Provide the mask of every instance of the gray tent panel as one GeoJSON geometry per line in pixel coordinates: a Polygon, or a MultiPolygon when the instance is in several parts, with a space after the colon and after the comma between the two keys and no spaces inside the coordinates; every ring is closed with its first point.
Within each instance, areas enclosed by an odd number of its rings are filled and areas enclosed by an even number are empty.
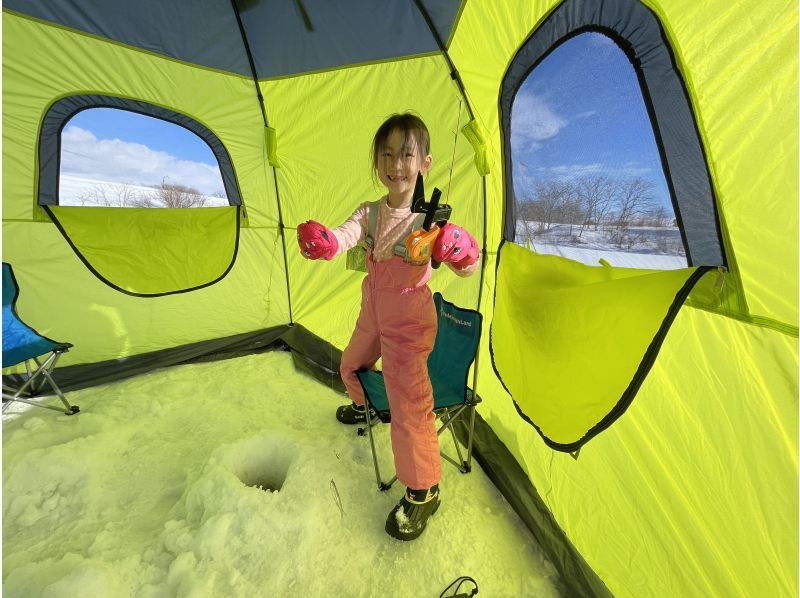
{"type": "Polygon", "coordinates": [[[331,2],[327,0],[305,0],[291,2],[241,1],[239,5],[242,20],[259,79],[278,77],[367,62],[377,61],[438,51],[438,46],[423,13],[427,13],[441,38],[447,40],[459,10],[460,2],[453,0],[429,0],[425,3],[408,0],[377,2],[373,0],[349,0],[345,2],[331,2]]]}
{"type": "Polygon", "coordinates": [[[449,38],[462,3],[458,0],[397,0],[377,2],[373,0],[348,0],[344,3],[325,0],[182,0],[178,2],[109,0],[5,0],[6,9],[190,63],[251,77],[252,73],[236,16],[238,10],[259,78],[277,77],[361,63],[434,52],[439,49],[427,19],[443,41],[449,38]]]}

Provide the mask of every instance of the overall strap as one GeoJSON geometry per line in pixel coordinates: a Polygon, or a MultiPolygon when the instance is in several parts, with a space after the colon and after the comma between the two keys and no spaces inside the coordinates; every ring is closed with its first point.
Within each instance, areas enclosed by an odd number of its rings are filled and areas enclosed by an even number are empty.
{"type": "Polygon", "coordinates": [[[413,232],[422,227],[426,214],[420,213],[413,221],[403,236],[401,236],[394,248],[394,254],[401,257],[405,258],[407,257],[406,238],[413,232]]]}
{"type": "MultiPolygon", "coordinates": [[[[369,248],[374,249],[374,243],[377,227],[377,222],[380,205],[380,199],[379,201],[370,203],[368,207],[368,228],[365,243],[369,248]]],[[[422,213],[415,218],[407,230],[405,234],[400,237],[394,248],[394,254],[401,257],[405,258],[407,254],[405,243],[406,238],[414,231],[422,227],[426,215],[422,213]]]]}
{"type": "Polygon", "coordinates": [[[374,241],[376,233],[378,216],[380,204],[380,200],[378,201],[369,203],[368,208],[368,225],[367,234],[365,238],[365,243],[370,249],[374,249],[374,241]]]}

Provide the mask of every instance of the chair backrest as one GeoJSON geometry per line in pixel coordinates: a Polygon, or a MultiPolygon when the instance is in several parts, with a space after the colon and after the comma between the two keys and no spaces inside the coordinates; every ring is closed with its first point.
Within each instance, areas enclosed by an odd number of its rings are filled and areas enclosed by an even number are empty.
{"type": "Polygon", "coordinates": [[[434,391],[435,409],[449,406],[464,402],[466,397],[469,369],[476,356],[482,325],[482,316],[478,311],[461,308],[443,299],[442,295],[437,292],[434,297],[438,321],[438,328],[434,348],[428,360],[428,371],[434,391]]]}
{"type": "Polygon", "coordinates": [[[69,343],[58,343],[39,334],[20,319],[17,314],[15,305],[19,289],[10,264],[3,262],[2,267],[3,284],[2,291],[2,366],[7,367],[15,365],[33,357],[38,357],[58,348],[71,347],[69,343]]]}
{"type": "Polygon", "coordinates": [[[18,291],[17,284],[12,272],[10,264],[3,262],[2,265],[2,304],[4,309],[12,306],[16,298],[18,291]]]}

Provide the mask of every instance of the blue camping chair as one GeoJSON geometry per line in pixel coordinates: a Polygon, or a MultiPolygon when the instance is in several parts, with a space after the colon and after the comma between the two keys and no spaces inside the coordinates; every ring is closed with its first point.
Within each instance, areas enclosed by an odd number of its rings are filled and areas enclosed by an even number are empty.
{"type": "MultiPolygon", "coordinates": [[[[459,461],[441,451],[442,458],[454,465],[463,473],[471,471],[472,441],[476,405],[482,400],[466,385],[470,367],[476,357],[482,324],[482,316],[478,311],[461,308],[447,301],[438,292],[433,295],[439,323],[434,347],[428,359],[428,370],[433,389],[434,401],[434,412],[443,424],[437,431],[440,436],[446,429],[450,430],[459,461]],[[465,461],[452,425],[465,414],[469,414],[467,442],[467,458],[465,461]]],[[[370,413],[370,409],[366,409],[367,425],[378,487],[382,490],[388,490],[397,478],[393,477],[387,484],[381,478],[372,430],[373,426],[380,421],[386,423],[390,421],[390,410],[382,372],[371,370],[358,370],[357,376],[363,388],[368,405],[377,413],[375,418],[370,413]]],[[[365,434],[361,428],[359,434],[365,434]]]]}
{"type": "Polygon", "coordinates": [[[68,343],[58,343],[42,336],[22,321],[16,312],[16,302],[20,292],[10,264],[2,262],[2,367],[6,368],[24,362],[28,376],[19,388],[13,388],[3,380],[2,407],[3,412],[15,401],[64,412],[68,415],[80,412],[78,406],[70,405],[52,377],[52,372],[61,354],[67,351],[72,345],[68,343]],[[47,382],[65,406],[61,408],[30,400],[40,394],[47,382]],[[37,368],[32,368],[31,361],[37,368]]]}

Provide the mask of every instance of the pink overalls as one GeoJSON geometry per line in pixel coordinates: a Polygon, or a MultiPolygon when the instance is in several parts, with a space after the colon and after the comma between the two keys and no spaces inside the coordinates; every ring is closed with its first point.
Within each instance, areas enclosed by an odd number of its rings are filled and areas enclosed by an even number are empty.
{"type": "Polygon", "coordinates": [[[430,263],[420,266],[411,265],[398,256],[379,263],[373,259],[372,251],[368,249],[366,259],[368,275],[363,279],[361,310],[352,337],[342,356],[340,373],[352,401],[360,405],[364,403],[363,391],[355,373],[359,368],[371,368],[382,356],[384,378],[391,411],[391,439],[398,481],[413,489],[426,489],[440,482],[441,467],[433,404],[433,396],[427,368],[427,359],[433,348],[437,329],[436,311],[427,282],[431,275],[430,263]]]}

